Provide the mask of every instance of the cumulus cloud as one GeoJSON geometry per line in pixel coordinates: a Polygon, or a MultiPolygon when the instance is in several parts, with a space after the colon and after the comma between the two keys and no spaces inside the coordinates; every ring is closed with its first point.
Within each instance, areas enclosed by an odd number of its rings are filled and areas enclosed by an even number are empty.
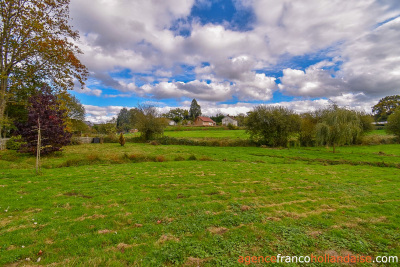
{"type": "Polygon", "coordinates": [[[236,99],[242,103],[235,108],[242,108],[245,101],[262,101],[273,100],[274,91],[279,90],[286,95],[300,100],[287,104],[300,109],[311,108],[332,99],[344,105],[361,108],[386,95],[398,94],[400,86],[400,17],[400,0],[376,0],[358,1],[336,0],[329,1],[311,0],[298,1],[284,0],[233,0],[236,9],[251,10],[255,16],[250,28],[245,31],[227,24],[203,23],[190,15],[193,6],[211,8],[210,0],[139,0],[135,1],[91,0],[83,1],[71,0],[70,8],[73,26],[81,32],[80,48],[84,51],[82,62],[89,67],[93,81],[81,93],[97,96],[102,96],[101,87],[118,90],[117,94],[104,97],[132,96],[159,99],[172,99],[182,100],[194,98],[202,101],[219,102],[236,99]],[[321,59],[319,63],[308,66],[285,66],[281,61],[296,56],[304,57],[317,54],[321,59]],[[121,78],[120,72],[127,73],[127,77],[121,78]],[[179,35],[182,30],[188,33],[183,36],[179,35]],[[306,100],[311,98],[322,98],[319,100],[306,100]]]}

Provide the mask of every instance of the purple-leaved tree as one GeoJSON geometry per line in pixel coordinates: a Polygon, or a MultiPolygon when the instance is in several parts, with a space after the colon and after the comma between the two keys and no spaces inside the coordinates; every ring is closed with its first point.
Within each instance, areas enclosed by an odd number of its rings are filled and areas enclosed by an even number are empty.
{"type": "Polygon", "coordinates": [[[60,109],[60,104],[57,100],[56,96],[52,94],[51,89],[48,85],[44,85],[35,95],[30,98],[30,104],[28,110],[28,119],[26,123],[17,123],[18,132],[27,143],[26,145],[21,146],[21,151],[36,154],[37,152],[39,128],[40,128],[40,154],[44,155],[61,150],[62,146],[69,144],[71,137],[71,133],[66,132],[65,119],[67,115],[65,110],[60,109]]]}

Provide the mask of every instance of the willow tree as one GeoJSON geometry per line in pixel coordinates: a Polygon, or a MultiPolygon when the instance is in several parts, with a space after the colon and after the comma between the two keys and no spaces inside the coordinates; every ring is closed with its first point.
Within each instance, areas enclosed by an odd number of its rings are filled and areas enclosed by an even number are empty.
{"type": "Polygon", "coordinates": [[[0,134],[5,117],[4,112],[7,106],[17,91],[24,90],[32,83],[36,86],[43,83],[50,84],[53,89],[65,90],[73,88],[75,79],[83,87],[88,73],[86,68],[77,57],[81,52],[75,43],[79,38],[78,32],[73,30],[69,24],[69,0],[0,0],[0,7],[0,130],[0,134]]]}
{"type": "Polygon", "coordinates": [[[363,129],[359,114],[357,112],[335,106],[331,108],[324,111],[321,120],[323,121],[316,125],[316,138],[317,142],[321,145],[332,145],[334,154],[336,151],[336,146],[347,144],[353,144],[355,140],[357,140],[362,133],[363,129]]]}

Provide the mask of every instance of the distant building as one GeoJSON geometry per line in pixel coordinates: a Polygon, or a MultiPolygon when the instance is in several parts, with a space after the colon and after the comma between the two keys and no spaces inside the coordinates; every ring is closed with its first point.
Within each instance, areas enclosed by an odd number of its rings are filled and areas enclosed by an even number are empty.
{"type": "Polygon", "coordinates": [[[234,126],[238,126],[238,124],[237,120],[235,120],[232,116],[231,118],[228,114],[228,116],[225,116],[222,120],[222,125],[227,126],[230,124],[234,126]]]}
{"type": "Polygon", "coordinates": [[[173,120],[170,120],[168,119],[167,121],[169,126],[174,126],[178,124],[173,120]]]}
{"type": "Polygon", "coordinates": [[[196,118],[194,122],[194,125],[199,126],[216,126],[216,122],[212,120],[213,119],[206,117],[200,116],[196,118]]]}

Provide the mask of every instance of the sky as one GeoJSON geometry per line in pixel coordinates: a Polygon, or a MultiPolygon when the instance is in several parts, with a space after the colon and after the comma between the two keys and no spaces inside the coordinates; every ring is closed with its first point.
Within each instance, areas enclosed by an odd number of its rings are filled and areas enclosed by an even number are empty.
{"type": "Polygon", "coordinates": [[[205,115],[213,115],[219,112],[230,116],[248,112],[256,105],[280,105],[301,113],[323,108],[334,102],[338,105],[368,112],[383,97],[400,93],[400,0],[390,0],[201,0],[71,0],[70,5],[71,26],[81,34],[78,44],[83,53],[79,58],[88,68],[90,75],[83,90],[77,83],[73,92],[85,107],[87,120],[97,123],[113,119],[123,107],[131,108],[141,104],[149,104],[158,107],[163,114],[173,108],[189,108],[192,99],[196,99],[205,115]]]}

